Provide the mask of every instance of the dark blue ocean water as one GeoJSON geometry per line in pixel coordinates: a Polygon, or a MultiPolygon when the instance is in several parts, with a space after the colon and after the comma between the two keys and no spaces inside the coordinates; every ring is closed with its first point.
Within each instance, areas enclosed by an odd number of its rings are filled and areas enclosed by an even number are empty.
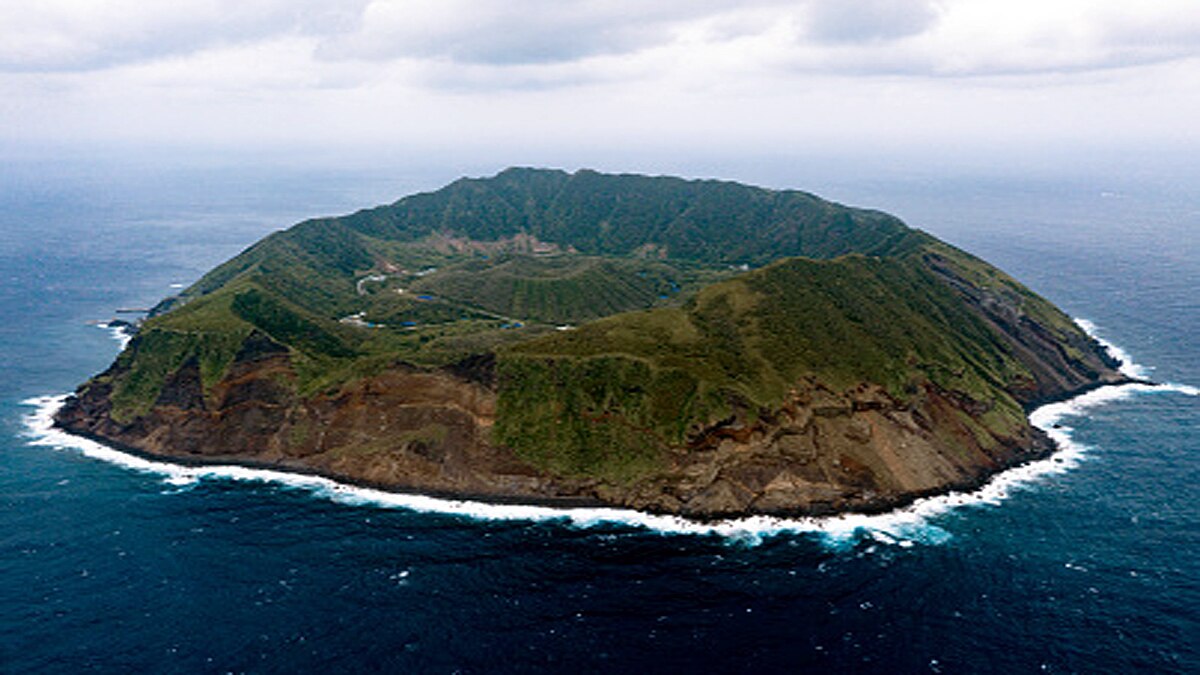
{"type": "MultiPolygon", "coordinates": [[[[110,319],[116,306],[147,306],[266,233],[307,216],[344,212],[443,184],[455,171],[313,170],[279,165],[235,168],[214,162],[172,168],[164,160],[47,162],[25,159],[0,168],[0,672],[287,672],[322,668],[355,671],[489,672],[545,670],[794,672],[802,668],[847,672],[1200,672],[1200,398],[1169,390],[1133,394],[1066,419],[1086,456],[1077,466],[1013,491],[1001,504],[958,508],[921,522],[901,536],[786,533],[756,537],[672,535],[614,522],[584,527],[548,521],[488,521],[342,501],[277,484],[214,479],[174,482],[65,450],[29,443],[27,398],[66,392],[111,361],[118,345],[88,320],[110,319]]],[[[844,201],[887,209],[996,263],[1077,316],[1088,318],[1161,381],[1200,385],[1200,201],[1187,186],[1061,178],[971,180],[885,177],[796,184],[844,201]]]]}

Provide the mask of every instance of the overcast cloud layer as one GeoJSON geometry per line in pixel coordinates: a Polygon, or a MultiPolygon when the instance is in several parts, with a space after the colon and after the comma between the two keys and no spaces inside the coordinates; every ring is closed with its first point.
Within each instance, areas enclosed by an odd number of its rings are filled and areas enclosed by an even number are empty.
{"type": "Polygon", "coordinates": [[[278,142],[563,144],[586,139],[599,143],[753,144],[830,142],[911,143],[926,139],[1036,143],[1052,137],[1101,142],[1195,143],[1194,119],[1200,118],[1200,15],[1195,0],[794,0],[657,0],[173,0],[167,4],[134,0],[41,0],[0,4],[0,122],[9,141],[65,140],[186,141],[199,143],[278,142]]]}

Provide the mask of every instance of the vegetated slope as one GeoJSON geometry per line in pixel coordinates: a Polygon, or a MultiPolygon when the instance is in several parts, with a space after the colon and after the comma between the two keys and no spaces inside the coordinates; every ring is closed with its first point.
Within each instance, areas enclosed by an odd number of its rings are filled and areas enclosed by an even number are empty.
{"type": "Polygon", "coordinates": [[[978,420],[982,432],[1012,437],[1024,423],[1021,407],[1008,390],[1032,377],[1003,340],[944,283],[923,266],[904,259],[852,255],[828,261],[793,258],[705,289],[685,307],[624,314],[584,325],[580,329],[516,344],[502,351],[498,439],[560,473],[623,472],[623,460],[660,458],[667,448],[681,446],[723,420],[749,421],[780,407],[803,379],[811,378],[837,393],[866,382],[876,385],[899,404],[914,405],[929,386],[972,400],[985,410],[978,420]],[[633,457],[610,457],[609,448],[636,448],[633,457]]]}
{"type": "Polygon", "coordinates": [[[338,218],[313,219],[270,235],[155,308],[128,360],[146,343],[173,345],[171,357],[146,355],[151,366],[131,363],[137,385],[117,382],[115,414],[127,419],[150,406],[166,372],[184,362],[193,342],[209,388],[253,327],[293,349],[301,389],[311,391],[375,372],[397,359],[428,365],[445,365],[560,324],[572,324],[624,311],[677,302],[707,282],[731,274],[731,266],[754,265],[786,255],[825,257],[851,252],[887,253],[902,245],[910,231],[895,218],[878,212],[847,208],[801,192],[765,190],[728,182],[531,169],[509,169],[489,179],[462,179],[438,191],[406,197],[393,204],[338,218]],[[338,320],[358,315],[380,330],[350,330],[338,320]],[[386,277],[385,282],[360,283],[373,273],[386,277]]]}
{"type": "Polygon", "coordinates": [[[690,181],[677,178],[603,174],[585,170],[572,173],[534,169],[509,169],[489,179],[462,179],[439,191],[408,197],[388,206],[359,212],[340,220],[350,229],[381,240],[415,241],[434,231],[456,232],[475,239],[494,240],[525,233],[543,241],[595,255],[627,255],[635,252],[714,263],[760,265],[783,256],[832,257],[850,252],[881,253],[888,252],[892,238],[907,231],[899,220],[881,212],[843,207],[804,192],[767,190],[724,181],[690,181]]]}
{"type": "Polygon", "coordinates": [[[540,257],[506,255],[496,259],[477,259],[458,264],[417,280],[410,286],[414,293],[424,292],[470,305],[507,317],[558,324],[573,324],[670,301],[682,295],[689,295],[706,282],[729,276],[731,272],[684,262],[571,255],[540,257]]]}
{"type": "Polygon", "coordinates": [[[1028,425],[1022,407],[1120,377],[1103,351],[1057,308],[988,264],[878,212],[846,208],[800,192],[765,190],[726,182],[512,168],[490,179],[462,179],[441,190],[341,218],[312,220],[267,237],[157,308],[112,367],[82,387],[58,418],[69,429],[149,453],[234,459],[305,469],[396,488],[503,498],[585,499],[695,515],[815,512],[885,506],[931,492],[974,484],[992,472],[1046,451],[1046,440],[1028,425]]]}
{"type": "MultiPolygon", "coordinates": [[[[310,220],[268,237],[211,272],[182,294],[184,301],[208,293],[252,269],[266,265],[268,274],[282,276],[282,282],[327,282],[371,267],[396,251],[395,243],[417,243],[437,233],[472,241],[497,242],[525,236],[575,252],[592,255],[659,257],[716,264],[760,265],[786,255],[827,258],[851,252],[887,254],[908,229],[895,217],[880,212],[848,208],[802,192],[769,190],[721,181],[690,181],[677,178],[602,174],[585,170],[574,173],[540,169],[510,169],[487,179],[461,179],[438,191],[409,196],[394,203],[342,217],[310,220]]],[[[333,285],[317,284],[323,295],[337,292],[333,285]]]]}

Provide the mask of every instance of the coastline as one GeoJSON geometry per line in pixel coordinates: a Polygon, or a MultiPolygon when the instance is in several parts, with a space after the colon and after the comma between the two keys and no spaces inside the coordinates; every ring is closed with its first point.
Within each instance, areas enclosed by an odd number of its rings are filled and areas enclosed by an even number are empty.
{"type": "Polygon", "coordinates": [[[998,505],[1014,492],[1045,477],[1074,469],[1085,457],[1087,448],[1071,439],[1070,428],[1059,423],[1063,418],[1082,414],[1091,408],[1144,392],[1173,392],[1200,396],[1200,390],[1186,385],[1148,383],[1132,381],[1094,386],[1068,397],[1041,405],[1028,414],[1031,424],[1046,434],[1053,443],[1049,452],[981,478],[977,485],[949,488],[930,495],[916,495],[900,504],[873,511],[849,511],[836,514],[789,517],[753,516],[706,521],[571,500],[499,500],[394,491],[288,467],[252,465],[244,462],[214,462],[151,456],[118,448],[56,427],[52,417],[67,395],[35,397],[23,402],[37,409],[25,419],[31,444],[78,451],[86,456],[140,472],[164,476],[166,485],[184,489],[207,479],[271,483],[289,488],[306,490],[316,496],[347,505],[405,509],[420,513],[434,513],[484,521],[558,522],[584,528],[605,525],[641,528],[662,534],[715,536],[752,543],[780,534],[814,533],[843,544],[863,536],[904,546],[939,542],[949,535],[929,521],[936,516],[967,506],[998,505]]]}
{"type": "MultiPolygon", "coordinates": [[[[758,515],[702,520],[681,515],[622,508],[581,497],[531,498],[404,491],[342,476],[324,474],[304,465],[285,466],[230,456],[204,459],[155,455],[108,440],[62,429],[54,423],[54,415],[70,394],[35,397],[22,402],[37,409],[25,418],[30,444],[80,451],[83,455],[136,471],[165,476],[165,484],[186,488],[208,479],[270,483],[289,488],[307,490],[315,496],[354,506],[371,506],[456,516],[484,521],[564,522],[576,527],[612,525],[642,528],[662,534],[715,536],[757,544],[763,537],[792,533],[817,533],[832,541],[845,542],[863,536],[910,546],[914,540],[934,544],[949,535],[928,521],[935,517],[966,506],[998,505],[1014,491],[1077,467],[1089,449],[1071,439],[1071,428],[1060,423],[1063,418],[1085,414],[1089,409],[1139,393],[1171,392],[1200,397],[1200,388],[1172,383],[1156,383],[1146,378],[1148,369],[1134,362],[1125,350],[1098,335],[1095,323],[1078,317],[1074,321],[1120,363],[1121,381],[1092,383],[1061,395],[1047,397],[1026,407],[1026,418],[1048,441],[1046,449],[972,481],[836,513],[783,516],[758,515]]],[[[112,337],[124,347],[129,336],[115,329],[112,337]]]]}

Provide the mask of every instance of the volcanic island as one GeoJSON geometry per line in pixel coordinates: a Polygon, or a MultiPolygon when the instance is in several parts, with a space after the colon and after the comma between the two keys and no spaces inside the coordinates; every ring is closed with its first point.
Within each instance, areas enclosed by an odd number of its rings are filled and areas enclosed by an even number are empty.
{"type": "Polygon", "coordinates": [[[883,212],[846,207],[801,191],[765,189],[724,181],[512,167],[490,178],[462,178],[443,188],[342,217],[313,219],[271,234],[152,309],[113,364],[68,396],[54,420],[64,430],[140,455],[182,463],[232,463],[315,474],[392,491],[506,503],[615,506],[704,520],[753,515],[798,516],[887,510],[926,496],[977,487],[999,471],[1052,454],[1053,442],[1026,417],[1033,407],[1126,379],[1113,358],[1062,311],[997,268],[883,212]]]}

